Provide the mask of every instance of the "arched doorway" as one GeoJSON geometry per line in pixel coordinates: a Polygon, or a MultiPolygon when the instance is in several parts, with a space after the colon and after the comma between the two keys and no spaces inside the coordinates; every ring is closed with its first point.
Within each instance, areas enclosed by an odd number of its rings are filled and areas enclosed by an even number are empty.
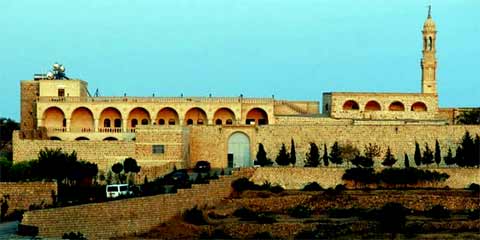
{"type": "Polygon", "coordinates": [[[228,163],[229,168],[247,167],[252,166],[252,162],[250,158],[250,142],[249,137],[245,134],[240,132],[236,132],[229,137],[228,144],[228,157],[227,155],[228,163]]]}

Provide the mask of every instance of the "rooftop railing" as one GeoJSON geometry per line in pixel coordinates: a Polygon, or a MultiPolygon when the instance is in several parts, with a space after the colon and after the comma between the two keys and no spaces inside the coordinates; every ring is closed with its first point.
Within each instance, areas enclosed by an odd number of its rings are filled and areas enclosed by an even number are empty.
{"type": "Polygon", "coordinates": [[[210,102],[231,103],[235,102],[248,103],[272,103],[276,100],[272,98],[255,98],[233,97],[53,97],[48,97],[44,96],[36,98],[40,102],[123,102],[146,103],[177,103],[200,102],[210,102]]]}

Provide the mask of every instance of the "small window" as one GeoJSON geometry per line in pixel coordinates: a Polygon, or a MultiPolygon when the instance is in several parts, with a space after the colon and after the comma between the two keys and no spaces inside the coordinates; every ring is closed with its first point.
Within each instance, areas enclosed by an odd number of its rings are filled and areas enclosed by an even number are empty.
{"type": "Polygon", "coordinates": [[[232,119],[227,119],[226,122],[227,125],[232,125],[233,123],[232,119]]]}
{"type": "Polygon", "coordinates": [[[110,128],[111,126],[111,124],[110,119],[104,119],[104,128],[110,128]]]}
{"type": "Polygon", "coordinates": [[[203,119],[198,119],[197,122],[198,125],[203,125],[204,124],[203,119]]]}
{"type": "Polygon", "coordinates": [[[118,187],[116,186],[108,186],[107,189],[108,192],[118,192],[118,187]]]}
{"type": "Polygon", "coordinates": [[[134,128],[138,125],[138,120],[136,119],[132,119],[131,122],[131,127],[134,128]]]}
{"type": "Polygon", "coordinates": [[[121,128],[121,119],[115,119],[114,122],[114,127],[117,128],[121,128]]]}
{"type": "Polygon", "coordinates": [[[168,124],[171,125],[175,125],[176,121],[175,123],[175,119],[169,119],[168,124]]]}
{"type": "Polygon", "coordinates": [[[149,123],[148,119],[144,119],[141,121],[141,125],[148,125],[148,121],[149,123]]]}
{"type": "Polygon", "coordinates": [[[187,125],[193,125],[193,120],[192,119],[188,119],[187,121],[187,125]]]}
{"type": "Polygon", "coordinates": [[[164,145],[153,145],[152,148],[152,153],[155,154],[163,154],[165,149],[164,150],[164,145]]]}
{"type": "Polygon", "coordinates": [[[128,187],[126,186],[120,186],[120,191],[127,191],[128,189],[128,187]]]}
{"type": "Polygon", "coordinates": [[[215,125],[222,125],[222,120],[221,119],[217,119],[215,123],[217,124],[215,125]]]}
{"type": "Polygon", "coordinates": [[[163,119],[159,119],[158,124],[161,125],[165,125],[165,120],[163,119]]]}
{"type": "Polygon", "coordinates": [[[58,89],[58,96],[60,97],[64,97],[65,95],[65,89],[58,89]]]}

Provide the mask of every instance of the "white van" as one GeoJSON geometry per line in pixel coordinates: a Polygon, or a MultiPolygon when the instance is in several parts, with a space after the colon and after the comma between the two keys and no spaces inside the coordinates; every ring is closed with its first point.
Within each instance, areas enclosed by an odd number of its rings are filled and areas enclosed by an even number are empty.
{"type": "Polygon", "coordinates": [[[106,197],[109,198],[116,198],[122,196],[132,195],[133,193],[130,189],[128,184],[113,184],[111,185],[107,185],[106,188],[106,197]]]}

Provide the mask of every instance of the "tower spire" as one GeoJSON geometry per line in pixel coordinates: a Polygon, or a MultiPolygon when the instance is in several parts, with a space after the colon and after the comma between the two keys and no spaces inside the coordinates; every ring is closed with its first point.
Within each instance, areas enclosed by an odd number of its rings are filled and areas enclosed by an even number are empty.
{"type": "Polygon", "coordinates": [[[431,5],[429,5],[428,8],[428,18],[431,18],[431,5]]]}
{"type": "Polygon", "coordinates": [[[431,16],[431,5],[429,5],[428,12],[428,17],[424,24],[422,33],[423,35],[423,48],[422,53],[423,57],[421,61],[422,77],[422,93],[437,94],[436,81],[437,64],[436,55],[436,32],[437,34],[435,23],[431,16]]]}

